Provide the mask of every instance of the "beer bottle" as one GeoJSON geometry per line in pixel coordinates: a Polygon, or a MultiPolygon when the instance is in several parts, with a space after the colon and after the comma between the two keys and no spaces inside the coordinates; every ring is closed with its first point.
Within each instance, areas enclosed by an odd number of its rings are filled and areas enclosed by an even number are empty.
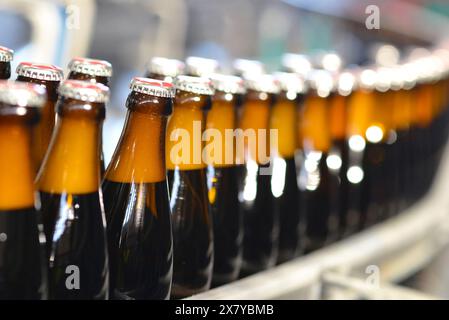
{"type": "Polygon", "coordinates": [[[49,64],[42,64],[26,62],[22,62],[18,66],[16,70],[18,76],[16,81],[21,81],[33,83],[41,85],[45,87],[47,94],[47,101],[43,108],[42,113],[41,120],[34,130],[33,135],[33,157],[35,170],[38,171],[39,168],[49,145],[55,123],[55,105],[58,98],[57,89],[61,80],[63,79],[63,73],[60,68],[49,64]]]}
{"type": "Polygon", "coordinates": [[[329,154],[326,159],[327,166],[331,174],[338,180],[337,184],[339,188],[331,190],[331,197],[335,198],[331,201],[338,206],[338,237],[340,238],[352,234],[358,226],[358,217],[359,213],[358,204],[355,211],[353,207],[349,208],[348,201],[355,202],[356,194],[351,194],[350,200],[348,189],[349,182],[346,175],[348,169],[349,157],[349,150],[347,132],[347,114],[348,104],[355,86],[355,77],[351,71],[342,71],[336,74],[336,80],[337,84],[334,92],[330,98],[329,117],[329,127],[332,144],[329,154]]]}
{"type": "Polygon", "coordinates": [[[297,171],[295,158],[298,159],[297,153],[299,148],[298,135],[297,136],[298,128],[297,116],[298,108],[304,101],[306,90],[306,86],[302,77],[294,73],[279,72],[274,75],[279,82],[281,89],[271,112],[270,125],[271,129],[277,130],[278,133],[277,146],[275,142],[272,150],[273,164],[272,190],[274,194],[278,199],[280,207],[280,224],[278,264],[291,259],[303,252],[305,229],[303,212],[300,211],[300,194],[297,182],[297,171]]]}
{"type": "Polygon", "coordinates": [[[244,221],[243,260],[241,273],[242,277],[267,269],[275,265],[278,254],[279,228],[279,200],[274,188],[277,182],[272,179],[273,168],[270,157],[270,117],[271,109],[275,101],[275,95],[279,93],[279,85],[272,76],[267,74],[250,76],[246,72],[245,84],[247,91],[242,108],[238,126],[242,131],[245,144],[245,163],[239,188],[239,196],[243,212],[244,221]]]}
{"type": "Polygon", "coordinates": [[[9,78],[11,74],[11,61],[13,60],[14,52],[14,51],[8,48],[1,46],[0,47],[0,79],[4,80],[9,78]]]}
{"type": "Polygon", "coordinates": [[[179,76],[175,79],[176,93],[173,113],[168,123],[166,142],[166,160],[170,195],[170,207],[172,216],[173,232],[174,254],[172,298],[183,298],[209,289],[212,277],[213,259],[213,229],[208,198],[206,166],[202,158],[203,143],[202,136],[205,125],[206,110],[210,109],[211,97],[213,90],[210,80],[206,78],[183,76],[179,76]]]}
{"type": "Polygon", "coordinates": [[[40,109],[45,102],[45,90],[37,85],[14,83],[1,80],[0,85],[0,228],[0,299],[30,299],[34,300],[47,298],[47,290],[46,261],[44,257],[44,249],[45,239],[42,233],[35,202],[35,193],[33,180],[35,175],[31,157],[31,149],[32,123],[39,121],[40,109]]]}
{"type": "Polygon", "coordinates": [[[41,198],[44,229],[48,243],[47,250],[49,254],[50,272],[50,297],[56,299],[108,299],[108,280],[109,274],[104,211],[100,183],[100,138],[101,128],[105,115],[105,104],[109,96],[109,89],[104,85],[75,80],[65,80],[58,89],[60,97],[56,106],[57,122],[50,146],[36,179],[41,198]]]}
{"type": "Polygon", "coordinates": [[[331,74],[324,70],[316,70],[310,73],[308,80],[310,90],[300,116],[302,144],[304,156],[299,175],[300,189],[304,196],[304,209],[306,213],[306,234],[307,240],[305,251],[309,252],[320,248],[336,237],[338,225],[337,209],[332,203],[331,192],[335,187],[335,178],[331,174],[326,162],[332,146],[331,141],[330,129],[328,124],[329,114],[329,101],[335,86],[335,81],[331,74]]]}
{"type": "Polygon", "coordinates": [[[375,92],[376,74],[374,70],[368,68],[357,71],[355,75],[356,81],[353,91],[348,101],[347,114],[348,156],[348,163],[345,174],[345,178],[347,181],[347,212],[344,224],[345,235],[349,235],[360,230],[366,226],[366,221],[369,220],[366,216],[367,203],[363,202],[370,200],[367,198],[361,198],[364,196],[363,191],[369,183],[368,178],[364,164],[365,153],[367,150],[367,140],[365,134],[370,124],[370,119],[373,108],[375,108],[375,92]]]}
{"type": "Polygon", "coordinates": [[[208,159],[208,194],[213,220],[214,242],[214,267],[212,285],[217,286],[237,280],[240,271],[242,256],[243,219],[238,200],[238,188],[241,164],[236,153],[236,140],[235,131],[237,123],[237,116],[238,96],[244,94],[245,90],[241,77],[218,74],[214,74],[210,76],[215,89],[215,93],[212,99],[212,107],[207,116],[206,129],[206,140],[215,147],[208,159]]]}
{"type": "MultiPolygon", "coordinates": [[[[94,83],[100,83],[108,87],[112,76],[113,71],[112,66],[108,61],[95,59],[83,58],[78,57],[71,60],[68,66],[69,72],[68,79],[80,80],[87,81],[94,83]]],[[[101,168],[101,175],[103,178],[105,172],[104,155],[102,145],[102,133],[101,136],[100,146],[101,154],[100,164],[101,168]]]]}
{"type": "Polygon", "coordinates": [[[186,57],[186,73],[191,76],[207,77],[219,71],[219,64],[217,60],[199,57],[194,56],[186,57]]]}
{"type": "Polygon", "coordinates": [[[102,186],[104,198],[107,226],[110,267],[110,296],[114,299],[167,299],[170,295],[173,265],[172,233],[169,206],[169,199],[166,178],[165,149],[165,135],[167,119],[172,110],[172,99],[175,93],[174,87],[170,83],[152,79],[135,77],[131,83],[131,91],[126,104],[128,111],[123,131],[115,152],[109,165],[102,186]]]}
{"type": "Polygon", "coordinates": [[[147,71],[146,69],[145,77],[156,79],[172,83],[175,77],[183,74],[185,68],[185,64],[181,61],[176,59],[171,59],[160,57],[153,57],[147,66],[147,71]]]}

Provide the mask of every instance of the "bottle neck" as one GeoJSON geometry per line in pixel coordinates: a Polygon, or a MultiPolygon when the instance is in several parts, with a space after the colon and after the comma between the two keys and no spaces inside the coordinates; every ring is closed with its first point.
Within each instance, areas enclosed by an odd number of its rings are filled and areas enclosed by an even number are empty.
{"type": "Polygon", "coordinates": [[[34,172],[31,156],[31,126],[22,119],[13,119],[9,118],[0,118],[0,210],[13,210],[34,207],[34,172]]]}
{"type": "Polygon", "coordinates": [[[44,157],[50,142],[55,123],[56,114],[55,113],[55,105],[58,98],[57,89],[60,81],[47,81],[20,76],[16,79],[20,81],[32,83],[44,86],[47,94],[47,101],[41,111],[41,121],[33,128],[33,141],[32,148],[33,160],[36,170],[38,169],[44,157]]]}
{"type": "Polygon", "coordinates": [[[100,83],[106,86],[109,86],[109,81],[111,80],[107,77],[101,76],[95,76],[83,73],[75,72],[71,71],[68,76],[68,79],[78,80],[91,82],[92,83],[100,83]]]}
{"type": "Polygon", "coordinates": [[[328,124],[328,104],[329,98],[323,98],[312,94],[306,101],[303,109],[301,126],[303,142],[303,147],[306,152],[311,151],[318,151],[325,152],[329,151],[331,145],[328,124]]]}
{"type": "Polygon", "coordinates": [[[270,119],[270,128],[276,130],[278,135],[276,141],[272,141],[272,151],[278,156],[284,158],[289,158],[293,157],[295,152],[298,147],[297,138],[297,113],[296,115],[297,105],[296,100],[281,99],[273,106],[270,119]]]}
{"type": "Polygon", "coordinates": [[[346,139],[346,133],[347,129],[346,126],[346,105],[349,98],[347,96],[343,96],[339,94],[335,94],[330,100],[329,119],[329,123],[330,133],[333,140],[341,141],[346,139]]]}
{"type": "Polygon", "coordinates": [[[66,114],[58,114],[57,122],[54,133],[52,137],[48,151],[40,169],[37,180],[39,190],[49,193],[64,193],[85,194],[98,191],[100,183],[100,146],[102,119],[90,115],[86,115],[84,110],[75,110],[66,114]]]}
{"type": "Polygon", "coordinates": [[[218,99],[214,99],[212,103],[212,107],[207,116],[205,140],[206,140],[205,153],[207,161],[207,164],[216,167],[228,167],[236,164],[235,140],[236,118],[235,107],[236,103],[235,98],[230,100],[218,99]]]}
{"type": "Polygon", "coordinates": [[[348,102],[348,112],[347,116],[348,122],[348,136],[358,135],[362,137],[365,137],[366,130],[368,129],[371,112],[374,107],[373,103],[374,101],[374,92],[366,90],[361,89],[354,92],[351,96],[348,102]]]}
{"type": "Polygon", "coordinates": [[[152,183],[166,180],[165,147],[165,134],[167,118],[161,115],[144,113],[131,110],[128,111],[123,131],[116,150],[108,167],[105,176],[106,180],[125,183],[152,183]]]}
{"type": "MultiPolygon", "coordinates": [[[[237,137],[243,139],[244,149],[244,162],[253,161],[259,164],[264,164],[269,161],[270,153],[269,126],[271,103],[272,105],[271,97],[265,93],[259,93],[264,97],[261,99],[257,99],[247,98],[242,107],[242,110],[239,121],[239,127],[242,131],[242,137],[237,137]]],[[[237,161],[240,161],[240,152],[239,141],[237,141],[237,161]]]]}
{"type": "Polygon", "coordinates": [[[210,102],[210,96],[199,96],[183,92],[175,98],[175,106],[171,117],[168,122],[166,137],[166,165],[168,170],[194,170],[206,168],[206,164],[203,160],[203,152],[204,142],[202,137],[205,126],[206,110],[210,102]]]}

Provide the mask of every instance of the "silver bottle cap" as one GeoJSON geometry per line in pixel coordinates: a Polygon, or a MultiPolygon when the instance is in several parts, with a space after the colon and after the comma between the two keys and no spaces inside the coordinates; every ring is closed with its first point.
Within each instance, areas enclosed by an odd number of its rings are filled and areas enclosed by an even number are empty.
{"type": "Polygon", "coordinates": [[[279,94],[280,90],[279,82],[275,78],[274,76],[267,74],[256,75],[254,74],[245,78],[244,82],[247,89],[262,92],[273,94],[279,94]]]}
{"type": "Polygon", "coordinates": [[[347,96],[351,94],[357,87],[357,81],[355,73],[355,70],[347,70],[340,72],[337,77],[337,90],[339,94],[343,96],[347,96]]]}
{"type": "Polygon", "coordinates": [[[217,73],[219,70],[219,64],[217,60],[199,57],[191,56],[186,58],[186,73],[190,75],[202,77],[207,77],[214,73],[217,73]]]}
{"type": "Polygon", "coordinates": [[[219,91],[232,94],[245,94],[246,90],[243,79],[237,76],[227,75],[215,73],[209,76],[216,91],[219,91]]]}
{"type": "Polygon", "coordinates": [[[179,75],[184,73],[185,65],[182,61],[175,59],[170,59],[162,57],[153,57],[147,66],[147,72],[155,74],[173,78],[179,75]]]}
{"type": "Polygon", "coordinates": [[[203,77],[187,76],[181,75],[183,76],[177,76],[174,81],[174,84],[177,90],[181,90],[201,95],[214,95],[214,89],[211,81],[209,78],[203,77]]]}
{"type": "Polygon", "coordinates": [[[284,72],[277,72],[273,74],[274,76],[277,80],[279,84],[281,90],[287,92],[292,92],[298,94],[303,94],[307,92],[307,85],[303,77],[300,75],[296,73],[284,72]]]}
{"type": "Polygon", "coordinates": [[[333,75],[329,72],[325,70],[319,69],[321,70],[313,70],[308,74],[307,82],[310,88],[316,91],[317,95],[324,98],[328,96],[335,90],[337,85],[336,80],[333,75]]]}
{"type": "Polygon", "coordinates": [[[69,63],[68,67],[71,72],[81,73],[93,76],[104,77],[111,77],[113,72],[112,65],[108,61],[88,58],[77,57],[72,59],[69,63]]]}
{"type": "Polygon", "coordinates": [[[166,98],[175,98],[175,87],[169,82],[154,79],[139,77],[134,77],[131,82],[130,86],[130,90],[144,94],[149,95],[166,98]]]}
{"type": "Polygon", "coordinates": [[[312,64],[310,60],[306,55],[290,53],[287,53],[282,56],[282,67],[288,72],[298,73],[299,74],[303,76],[307,76],[307,75],[312,69],[312,64]]]}
{"type": "Polygon", "coordinates": [[[27,62],[23,62],[18,65],[16,71],[19,76],[21,76],[40,80],[49,81],[61,81],[63,78],[63,73],[62,69],[56,66],[49,64],[44,64],[27,62]]]}
{"type": "Polygon", "coordinates": [[[66,80],[60,84],[58,90],[59,95],[68,98],[79,100],[86,102],[97,103],[106,103],[109,99],[109,88],[103,84],[97,83],[92,83],[84,81],[76,80],[66,80]]]}
{"type": "Polygon", "coordinates": [[[14,55],[14,51],[8,48],[1,46],[0,47],[0,62],[9,62],[12,60],[13,60],[14,55]]]}
{"type": "Polygon", "coordinates": [[[44,87],[39,85],[23,82],[0,80],[0,103],[14,106],[23,107],[42,107],[46,100],[46,92],[44,87]]]}
{"type": "Polygon", "coordinates": [[[239,76],[244,77],[242,78],[251,77],[254,75],[258,75],[265,74],[266,72],[264,64],[261,62],[256,60],[242,59],[235,59],[233,65],[234,73],[239,76]]]}

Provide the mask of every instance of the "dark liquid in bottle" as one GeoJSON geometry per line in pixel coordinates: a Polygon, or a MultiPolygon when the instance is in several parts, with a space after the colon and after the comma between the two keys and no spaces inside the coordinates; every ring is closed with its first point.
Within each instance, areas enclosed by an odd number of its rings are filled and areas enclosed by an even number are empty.
{"type": "Polygon", "coordinates": [[[279,203],[273,195],[271,185],[272,174],[261,174],[262,165],[255,171],[247,165],[242,168],[243,182],[239,191],[239,195],[243,212],[244,222],[244,250],[241,276],[247,276],[266,269],[275,265],[278,256],[279,230],[279,203]]]}
{"type": "Polygon", "coordinates": [[[214,263],[213,286],[218,286],[236,280],[238,277],[242,260],[243,220],[238,201],[238,191],[239,167],[234,166],[232,167],[222,167],[218,168],[208,167],[209,190],[211,202],[211,214],[213,219],[214,241],[214,263]]]}
{"type": "Polygon", "coordinates": [[[46,298],[46,286],[45,271],[46,267],[43,262],[43,249],[39,241],[39,235],[37,227],[37,215],[34,208],[27,209],[0,211],[0,300],[11,299],[15,300],[18,299],[37,300],[46,298]]]}
{"type": "Polygon", "coordinates": [[[322,248],[330,239],[334,237],[336,232],[334,222],[336,217],[332,216],[333,211],[331,207],[331,201],[330,194],[332,179],[326,163],[327,153],[323,152],[320,159],[316,159],[316,170],[307,171],[307,164],[301,170],[304,188],[303,192],[304,196],[304,209],[306,213],[306,233],[307,237],[306,252],[310,252],[322,248]]]}
{"type": "Polygon", "coordinates": [[[210,287],[212,275],[213,261],[213,242],[212,221],[210,213],[207,191],[206,169],[198,169],[194,170],[168,170],[168,179],[170,188],[171,200],[170,204],[172,215],[174,250],[174,263],[173,285],[171,297],[176,299],[186,297],[206,290],[210,287]]]}
{"type": "Polygon", "coordinates": [[[104,223],[99,192],[78,195],[74,194],[52,194],[44,192],[40,192],[43,212],[53,212],[58,214],[52,217],[44,217],[44,226],[47,239],[54,239],[51,244],[50,269],[49,283],[50,287],[50,297],[54,299],[106,299],[108,295],[108,262],[106,246],[106,236],[104,230],[104,223]],[[56,221],[53,225],[50,221],[56,221]]]}
{"type": "MultiPolygon", "coordinates": [[[[363,169],[365,176],[362,191],[361,199],[362,209],[361,208],[362,218],[361,222],[364,229],[384,219],[389,214],[386,206],[389,191],[385,185],[387,171],[386,164],[386,158],[388,149],[388,145],[384,142],[378,143],[373,143],[367,142],[363,162],[363,169]]],[[[387,180],[391,182],[390,179],[387,180]]]]}
{"type": "Polygon", "coordinates": [[[11,67],[10,62],[0,62],[0,79],[4,80],[9,79],[9,78],[11,74],[11,67]]]}
{"type": "Polygon", "coordinates": [[[105,180],[102,186],[104,197],[107,225],[109,255],[110,259],[110,295],[111,299],[169,299],[171,287],[173,251],[170,216],[170,210],[168,206],[168,190],[166,181],[154,183],[122,183],[105,180]]]}
{"type": "MultiPolygon", "coordinates": [[[[297,256],[303,252],[305,231],[304,226],[304,218],[300,210],[301,196],[298,187],[297,180],[295,158],[285,159],[286,165],[284,176],[284,185],[282,193],[279,198],[280,214],[280,227],[278,264],[289,260],[297,256]]],[[[276,179],[281,179],[281,177],[272,177],[276,179]]]]}

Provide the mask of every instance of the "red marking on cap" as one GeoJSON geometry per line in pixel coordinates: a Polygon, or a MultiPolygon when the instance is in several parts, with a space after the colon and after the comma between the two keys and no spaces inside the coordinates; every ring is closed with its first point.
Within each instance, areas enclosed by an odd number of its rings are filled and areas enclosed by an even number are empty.
{"type": "Polygon", "coordinates": [[[141,77],[135,77],[134,80],[145,84],[167,88],[172,88],[173,86],[174,85],[168,82],[154,79],[153,79],[141,77]]]}
{"type": "Polygon", "coordinates": [[[39,69],[49,70],[61,72],[62,70],[62,69],[58,67],[51,64],[34,63],[30,62],[22,62],[21,61],[20,66],[25,66],[34,68],[39,69]]]}
{"type": "Polygon", "coordinates": [[[107,61],[103,60],[87,58],[79,57],[74,57],[73,60],[88,64],[97,65],[109,66],[109,64],[107,61]]]}
{"type": "Polygon", "coordinates": [[[12,52],[12,49],[10,49],[6,47],[0,46],[0,51],[2,51],[10,53],[12,52]]]}

